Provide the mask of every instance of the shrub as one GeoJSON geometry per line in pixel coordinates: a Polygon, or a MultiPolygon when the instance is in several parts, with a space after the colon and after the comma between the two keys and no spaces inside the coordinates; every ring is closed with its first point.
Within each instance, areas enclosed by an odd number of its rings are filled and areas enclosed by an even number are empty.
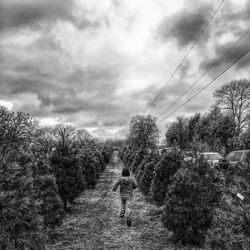
{"type": "Polygon", "coordinates": [[[105,163],[109,163],[111,156],[113,152],[113,147],[109,146],[104,146],[102,152],[101,152],[103,156],[105,163]]]}
{"type": "Polygon", "coordinates": [[[63,203],[64,210],[67,210],[67,204],[73,202],[75,198],[77,198],[85,188],[85,181],[83,177],[82,168],[79,163],[78,159],[73,155],[67,155],[67,156],[60,154],[56,152],[52,157],[51,162],[53,166],[53,171],[56,178],[56,182],[58,187],[58,191],[63,203]]]}
{"type": "Polygon", "coordinates": [[[146,153],[144,150],[139,150],[136,154],[134,158],[133,162],[131,166],[131,171],[136,174],[137,174],[140,165],[143,160],[144,157],[146,153]]]}
{"type": "Polygon", "coordinates": [[[148,153],[147,155],[145,155],[141,163],[138,167],[138,170],[136,174],[136,178],[137,182],[138,182],[140,178],[144,171],[145,167],[145,166],[149,161],[150,163],[151,157],[148,153]]]}
{"type": "Polygon", "coordinates": [[[82,172],[86,182],[87,188],[92,188],[96,186],[97,180],[96,168],[95,164],[93,160],[93,154],[91,149],[90,148],[86,148],[86,149],[81,151],[80,154],[80,161],[82,169],[82,172]]]}
{"type": "Polygon", "coordinates": [[[87,188],[94,188],[97,182],[96,173],[96,171],[95,166],[93,162],[90,162],[86,163],[84,170],[85,180],[86,180],[87,188]]]}
{"type": "Polygon", "coordinates": [[[109,160],[107,152],[103,150],[101,153],[104,159],[105,163],[109,163],[109,160]]]}
{"type": "Polygon", "coordinates": [[[168,186],[170,183],[171,178],[181,166],[181,160],[178,154],[176,153],[170,153],[166,155],[158,162],[158,163],[155,168],[152,184],[152,197],[153,199],[158,205],[162,205],[168,188],[168,186]]]}
{"type": "Polygon", "coordinates": [[[159,157],[155,156],[157,157],[153,157],[147,164],[146,162],[144,170],[142,173],[138,178],[138,182],[140,190],[141,190],[144,195],[149,195],[150,187],[151,189],[151,184],[153,179],[153,175],[155,167],[159,160],[159,157]]]}
{"type": "Polygon", "coordinates": [[[63,205],[59,195],[58,194],[58,189],[56,183],[55,177],[52,173],[52,170],[50,165],[46,158],[40,156],[35,159],[33,168],[35,172],[34,177],[34,191],[37,201],[37,205],[39,212],[43,217],[43,224],[45,228],[49,227],[50,229],[54,230],[55,227],[61,225],[64,215],[63,205]]]}
{"type": "Polygon", "coordinates": [[[100,175],[100,174],[102,171],[102,166],[97,156],[94,154],[92,160],[95,167],[96,180],[97,179],[98,179],[100,175]]]}
{"type": "Polygon", "coordinates": [[[128,157],[132,155],[132,151],[133,150],[129,149],[125,151],[124,155],[124,159],[123,160],[125,164],[126,166],[127,164],[128,157]]]}
{"type": "Polygon", "coordinates": [[[144,195],[148,195],[150,190],[151,185],[153,177],[154,167],[155,169],[155,164],[154,162],[150,162],[146,164],[144,173],[142,175],[140,179],[139,184],[140,189],[144,195]]]}
{"type": "Polygon", "coordinates": [[[182,243],[189,243],[197,245],[201,245],[204,243],[205,235],[211,225],[214,212],[214,208],[218,205],[221,196],[222,190],[221,180],[215,171],[205,162],[201,161],[191,168],[180,168],[174,176],[171,184],[166,195],[164,211],[162,217],[162,222],[167,229],[173,231],[175,241],[182,241],[182,243]]]}
{"type": "Polygon", "coordinates": [[[124,154],[123,161],[126,166],[126,162],[128,157],[131,153],[130,150],[126,150],[124,154]]]}
{"type": "Polygon", "coordinates": [[[0,221],[1,225],[0,230],[0,249],[4,250],[13,249],[23,249],[27,248],[40,250],[44,249],[44,239],[45,237],[40,216],[36,206],[36,202],[33,187],[33,182],[32,171],[33,167],[28,156],[22,155],[20,157],[19,152],[14,152],[14,154],[8,157],[1,158],[0,165],[0,221]]]}
{"type": "Polygon", "coordinates": [[[129,169],[131,169],[132,164],[136,155],[135,152],[131,151],[130,155],[128,155],[127,162],[126,163],[126,167],[129,169]]]}
{"type": "Polygon", "coordinates": [[[124,155],[127,149],[127,147],[122,147],[124,148],[120,148],[119,153],[121,159],[124,160],[124,155]]]}
{"type": "MultiPolygon", "coordinates": [[[[147,164],[151,163],[151,162],[155,165],[160,159],[160,154],[158,152],[154,151],[149,154],[145,156],[140,166],[139,165],[139,169],[136,176],[137,180],[137,181],[140,185],[141,179],[141,178],[143,175],[146,169],[147,164]]],[[[151,184],[151,181],[150,182],[151,184]]]]}
{"type": "Polygon", "coordinates": [[[101,151],[95,150],[95,155],[98,159],[98,161],[101,167],[101,171],[104,171],[105,167],[105,161],[103,155],[99,152],[101,151]]]}
{"type": "Polygon", "coordinates": [[[250,213],[249,215],[250,207],[250,173],[249,169],[250,165],[250,158],[249,156],[247,165],[242,165],[238,164],[237,166],[233,167],[233,171],[230,171],[230,176],[227,176],[226,182],[225,191],[221,200],[218,208],[216,208],[215,215],[213,219],[213,223],[211,228],[208,232],[206,239],[206,249],[226,249],[224,250],[242,249],[243,250],[250,249],[250,243],[249,239],[250,235],[250,213]],[[243,195],[243,201],[237,195],[237,194],[243,195]]]}

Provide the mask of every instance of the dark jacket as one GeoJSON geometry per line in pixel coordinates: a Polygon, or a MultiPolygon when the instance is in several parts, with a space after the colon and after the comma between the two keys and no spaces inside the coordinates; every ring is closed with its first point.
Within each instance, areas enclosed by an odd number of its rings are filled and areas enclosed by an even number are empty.
{"type": "Polygon", "coordinates": [[[114,184],[113,191],[116,191],[117,187],[120,185],[120,194],[122,199],[131,199],[133,195],[133,189],[137,188],[137,184],[135,182],[133,178],[129,177],[122,177],[114,184]]]}

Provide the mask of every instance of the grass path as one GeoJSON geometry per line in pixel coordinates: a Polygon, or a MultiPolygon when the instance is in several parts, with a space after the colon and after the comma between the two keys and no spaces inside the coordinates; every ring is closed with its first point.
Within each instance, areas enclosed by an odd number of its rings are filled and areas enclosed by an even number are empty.
{"type": "Polygon", "coordinates": [[[106,170],[102,173],[95,189],[85,191],[77,200],[73,208],[71,213],[67,215],[63,224],[58,230],[58,236],[54,243],[47,246],[48,250],[86,250],[91,249],[95,250],[102,249],[160,249],[193,249],[191,248],[184,248],[180,246],[173,245],[169,239],[169,233],[166,229],[162,227],[160,220],[157,216],[150,216],[149,211],[153,210],[155,206],[145,201],[145,197],[137,190],[135,194],[132,207],[133,213],[133,224],[131,228],[127,227],[125,219],[120,219],[119,216],[120,209],[119,192],[115,193],[111,191],[114,182],[120,175],[123,164],[120,160],[116,151],[112,157],[111,162],[106,168],[106,170]]]}

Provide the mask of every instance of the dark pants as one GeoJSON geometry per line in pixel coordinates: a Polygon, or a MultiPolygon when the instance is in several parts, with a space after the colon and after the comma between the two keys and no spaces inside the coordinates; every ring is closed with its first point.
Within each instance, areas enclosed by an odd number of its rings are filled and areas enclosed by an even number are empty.
{"type": "Polygon", "coordinates": [[[127,217],[127,218],[131,218],[131,208],[130,210],[131,202],[131,198],[127,198],[121,197],[121,209],[125,214],[127,217]]]}

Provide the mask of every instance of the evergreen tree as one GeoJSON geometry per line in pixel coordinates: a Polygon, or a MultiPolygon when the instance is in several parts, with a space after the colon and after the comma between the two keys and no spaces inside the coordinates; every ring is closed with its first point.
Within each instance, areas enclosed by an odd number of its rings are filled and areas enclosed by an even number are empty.
{"type": "Polygon", "coordinates": [[[36,198],[36,202],[39,212],[43,217],[43,224],[46,229],[48,227],[53,230],[57,226],[61,225],[64,215],[63,205],[58,193],[58,189],[56,184],[56,180],[52,172],[52,168],[49,164],[48,160],[43,156],[37,156],[34,161],[33,166],[33,171],[35,171],[34,178],[34,189],[36,198]]]}
{"type": "Polygon", "coordinates": [[[101,152],[104,159],[105,163],[109,163],[109,159],[106,151],[102,150],[102,152],[101,152]]]}
{"type": "Polygon", "coordinates": [[[158,162],[158,163],[155,168],[152,184],[152,197],[155,202],[159,205],[162,205],[164,201],[165,196],[172,177],[181,166],[181,160],[180,156],[176,153],[170,153],[166,155],[158,162]]]}
{"type": "Polygon", "coordinates": [[[126,164],[125,164],[128,169],[131,169],[133,161],[134,161],[136,154],[136,153],[131,150],[130,156],[129,154],[127,160],[126,164]]]}
{"type": "Polygon", "coordinates": [[[67,210],[67,207],[68,203],[73,203],[74,199],[78,197],[85,188],[85,181],[83,177],[82,168],[79,163],[78,159],[73,155],[66,155],[68,156],[63,155],[58,152],[55,152],[52,157],[51,162],[53,166],[53,171],[56,178],[56,182],[58,187],[58,191],[61,198],[63,202],[63,206],[64,210],[67,210]]]}
{"type": "Polygon", "coordinates": [[[239,164],[233,167],[232,171],[228,171],[228,176],[226,176],[226,180],[224,188],[224,192],[221,199],[218,207],[216,208],[211,229],[208,231],[205,245],[206,249],[222,249],[229,250],[240,249],[245,250],[250,249],[250,215],[249,211],[250,207],[250,173],[249,169],[250,165],[250,156],[249,154],[246,164],[239,164]]]}
{"type": "Polygon", "coordinates": [[[103,156],[105,163],[109,163],[111,156],[113,152],[113,148],[114,147],[110,146],[105,145],[102,150],[101,152],[103,156]]]}
{"type": "Polygon", "coordinates": [[[138,168],[137,174],[136,175],[136,179],[138,183],[140,178],[144,172],[145,167],[147,163],[148,163],[152,160],[151,159],[152,156],[148,154],[146,155],[145,155],[141,163],[138,168]]]}
{"type": "Polygon", "coordinates": [[[120,147],[119,153],[122,160],[124,160],[124,155],[127,149],[126,145],[125,147],[121,148],[120,147]]]}
{"type": "Polygon", "coordinates": [[[139,170],[139,166],[143,160],[144,157],[146,153],[145,150],[140,150],[136,153],[136,157],[135,155],[133,162],[131,166],[131,171],[136,174],[137,174],[138,170],[139,170]]]}
{"type": "Polygon", "coordinates": [[[214,209],[218,204],[221,196],[222,190],[221,180],[216,171],[210,167],[208,163],[200,161],[191,168],[180,168],[174,176],[170,186],[166,195],[164,211],[162,218],[163,223],[167,229],[173,231],[175,241],[180,241],[183,243],[189,243],[197,245],[203,245],[207,230],[211,227],[214,209]]]}
{"type": "Polygon", "coordinates": [[[100,175],[100,174],[102,171],[102,167],[100,161],[99,163],[99,158],[97,157],[95,153],[93,153],[93,157],[92,160],[94,164],[95,168],[96,179],[98,179],[100,175]]]}
{"type": "Polygon", "coordinates": [[[33,187],[33,168],[29,156],[17,151],[13,151],[1,156],[0,165],[0,188],[1,192],[0,197],[0,220],[1,224],[0,231],[0,249],[4,250],[15,249],[24,249],[28,248],[32,250],[45,250],[44,243],[45,236],[43,231],[41,218],[37,209],[35,195],[33,187]]]}
{"type": "Polygon", "coordinates": [[[96,149],[95,151],[95,155],[98,159],[98,161],[100,165],[101,171],[104,171],[105,167],[105,161],[103,156],[100,152],[100,151],[96,149]]]}
{"type": "Polygon", "coordinates": [[[93,160],[93,153],[92,151],[89,147],[85,149],[80,151],[80,160],[83,174],[86,182],[87,188],[91,188],[95,187],[97,180],[96,168],[95,164],[93,160]]]}
{"type": "Polygon", "coordinates": [[[144,195],[148,195],[150,190],[151,185],[153,178],[154,169],[157,163],[155,161],[151,161],[145,165],[145,168],[144,172],[139,180],[139,185],[140,189],[144,195]]]}
{"type": "Polygon", "coordinates": [[[132,155],[132,151],[133,150],[129,149],[125,151],[127,152],[124,153],[124,159],[123,160],[126,166],[127,166],[128,160],[131,155],[132,155]]]}

